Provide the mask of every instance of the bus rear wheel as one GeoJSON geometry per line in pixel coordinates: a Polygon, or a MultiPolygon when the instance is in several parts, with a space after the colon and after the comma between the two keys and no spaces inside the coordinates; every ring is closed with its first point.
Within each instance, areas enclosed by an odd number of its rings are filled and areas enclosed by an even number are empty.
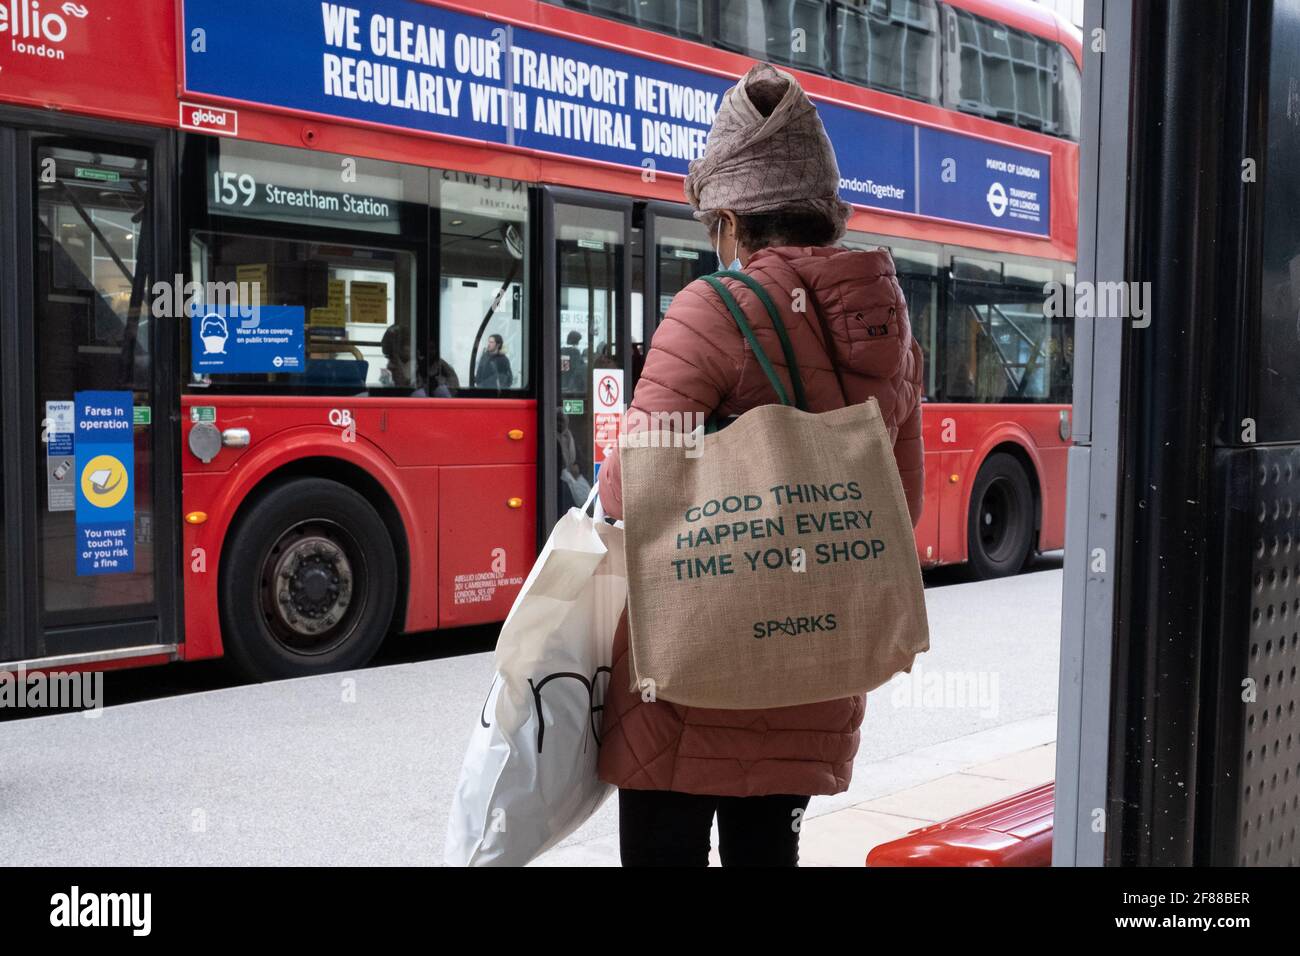
{"type": "Polygon", "coordinates": [[[968,563],[975,578],[984,579],[1015,574],[1024,567],[1033,545],[1035,517],[1033,495],[1029,479],[1019,461],[1010,454],[996,453],[989,456],[979,470],[971,494],[968,522],[968,563]]]}
{"type": "Polygon", "coordinates": [[[241,673],[254,680],[271,680],[360,667],[370,660],[387,634],[395,613],[397,570],[393,542],[381,517],[362,495],[338,482],[314,478],[292,480],[268,491],[241,517],[225,548],[220,602],[224,653],[241,673]]]}

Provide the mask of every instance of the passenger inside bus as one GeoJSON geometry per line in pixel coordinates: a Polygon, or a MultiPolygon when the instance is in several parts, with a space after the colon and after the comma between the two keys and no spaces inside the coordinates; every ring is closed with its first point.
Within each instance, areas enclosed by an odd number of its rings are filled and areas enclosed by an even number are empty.
{"type": "MultiPolygon", "coordinates": [[[[381,375],[381,384],[392,387],[413,387],[411,397],[428,397],[429,393],[412,357],[410,329],[402,325],[392,325],[385,332],[379,345],[387,363],[381,375]]],[[[440,356],[434,355],[432,361],[434,386],[432,397],[453,397],[455,389],[459,388],[458,375],[440,356]]]]}
{"type": "Polygon", "coordinates": [[[556,433],[560,467],[558,490],[558,514],[563,515],[571,507],[582,507],[591,491],[591,484],[584,475],[578,462],[577,446],[573,432],[568,427],[568,416],[561,410],[557,410],[557,420],[556,433]]]}
{"type": "Polygon", "coordinates": [[[583,336],[577,329],[570,330],[566,338],[566,345],[560,349],[561,359],[561,385],[562,393],[568,395],[585,395],[587,372],[587,360],[581,345],[583,336]]]}
{"type": "Polygon", "coordinates": [[[478,363],[474,381],[475,387],[505,389],[510,388],[513,382],[513,373],[509,359],[503,352],[504,341],[501,335],[494,333],[488,336],[486,345],[478,363]]]}

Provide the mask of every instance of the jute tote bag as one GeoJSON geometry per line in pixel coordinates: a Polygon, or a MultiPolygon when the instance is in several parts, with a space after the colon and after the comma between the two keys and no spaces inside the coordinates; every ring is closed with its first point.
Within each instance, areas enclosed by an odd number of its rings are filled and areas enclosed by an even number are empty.
{"type": "MultiPolygon", "coordinates": [[[[870,691],[911,666],[915,655],[928,649],[928,623],[911,522],[889,435],[875,400],[815,415],[794,406],[735,300],[716,277],[707,277],[731,312],[782,403],[753,408],[722,430],[696,437],[689,455],[679,436],[651,429],[628,436],[622,452],[632,689],[686,706],[729,709],[784,707],[840,698],[870,691]]],[[[781,340],[798,406],[804,405],[801,380],[780,314],[761,285],[741,272],[722,272],[749,284],[764,302],[781,340]]]]}

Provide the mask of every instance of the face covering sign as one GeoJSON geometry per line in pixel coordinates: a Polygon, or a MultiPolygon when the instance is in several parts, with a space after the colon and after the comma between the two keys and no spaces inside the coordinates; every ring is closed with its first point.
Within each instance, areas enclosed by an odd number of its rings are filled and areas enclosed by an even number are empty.
{"type": "Polygon", "coordinates": [[[243,307],[237,304],[195,305],[191,312],[191,371],[197,374],[302,373],[305,367],[304,310],[303,306],[273,306],[243,307]]]}
{"type": "MultiPolygon", "coordinates": [[[[685,175],[690,161],[702,154],[723,94],[736,80],[560,36],[408,0],[278,0],[274,3],[230,3],[226,0],[185,0],[185,89],[190,93],[480,141],[620,166],[685,175]]],[[[819,102],[817,107],[838,154],[842,198],[856,205],[1036,235],[1049,235],[1050,157],[1046,154],[945,131],[835,103],[819,102]]]]}

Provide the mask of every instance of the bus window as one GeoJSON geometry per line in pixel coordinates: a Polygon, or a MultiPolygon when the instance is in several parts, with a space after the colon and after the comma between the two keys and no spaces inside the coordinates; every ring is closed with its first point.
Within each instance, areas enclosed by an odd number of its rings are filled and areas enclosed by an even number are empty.
{"type": "Polygon", "coordinates": [[[976,258],[968,255],[954,255],[951,261],[951,272],[954,279],[973,281],[996,285],[1001,283],[1003,279],[1003,264],[1000,260],[976,258]]]}
{"type": "Polygon", "coordinates": [[[1062,68],[1061,73],[1060,94],[1061,134],[1077,141],[1081,132],[1081,114],[1082,102],[1081,75],[1078,65],[1068,50],[1063,46],[1058,46],[1058,58],[1062,68]]]}
{"type": "Polygon", "coordinates": [[[976,271],[967,263],[963,269],[955,258],[950,287],[945,342],[944,400],[959,402],[1070,402],[1070,365],[1072,350],[1070,319],[1049,317],[1042,308],[1047,296],[1043,286],[1054,278],[1051,268],[1005,263],[1002,282],[986,281],[964,277],[976,271]]]}
{"type": "Polygon", "coordinates": [[[516,392],[528,388],[528,326],[526,314],[528,267],[525,237],[528,231],[528,200],[525,185],[516,181],[446,171],[436,181],[439,228],[438,255],[440,273],[438,351],[430,359],[438,394],[466,389],[484,390],[489,394],[516,392]]]}
{"type": "Polygon", "coordinates": [[[765,0],[718,0],[718,45],[763,60],[773,61],[824,74],[829,72],[829,56],[826,32],[828,0],[792,0],[782,3],[772,3],[765,0]]]}
{"type": "Polygon", "coordinates": [[[938,101],[939,71],[938,8],[935,0],[904,0],[885,4],[859,0],[854,3],[836,3],[835,8],[836,75],[843,79],[877,89],[930,102],[938,101]]]}
{"type": "Polygon", "coordinates": [[[692,281],[717,269],[716,255],[703,227],[698,221],[661,216],[655,219],[655,260],[657,300],[654,304],[657,326],[663,319],[674,296],[692,281]]]}
{"type": "Polygon", "coordinates": [[[931,397],[936,396],[937,376],[936,354],[939,302],[939,255],[933,252],[896,245],[892,249],[897,275],[908,305],[908,314],[913,336],[921,344],[925,379],[924,396],[931,397]]]}
{"type": "MultiPolygon", "coordinates": [[[[236,290],[251,290],[250,275],[257,284],[257,306],[302,306],[305,323],[305,371],[298,373],[284,372],[194,375],[196,383],[215,384],[254,383],[289,386],[322,386],[348,393],[387,387],[419,388],[422,384],[412,379],[411,350],[415,310],[416,257],[411,252],[240,234],[197,232],[191,236],[192,273],[199,283],[234,284],[236,290]]],[[[193,349],[207,349],[206,344],[195,343],[193,349]]]]}
{"type": "Polygon", "coordinates": [[[947,4],[945,8],[947,40],[944,72],[946,89],[945,102],[949,107],[1046,133],[1058,133],[1060,129],[1057,92],[1060,56],[1065,54],[1056,45],[1027,33],[984,18],[947,4]]]}
{"type": "Polygon", "coordinates": [[[200,195],[191,199],[190,276],[227,307],[297,307],[301,312],[284,320],[292,327],[302,322],[302,368],[284,371],[277,355],[272,365],[248,367],[248,357],[231,348],[229,323],[213,322],[218,335],[195,339],[187,322],[181,328],[191,364],[191,387],[279,388],[349,395],[391,389],[393,394],[424,395],[427,381],[419,358],[426,348],[424,325],[419,321],[420,277],[427,242],[429,170],[421,167],[215,137],[187,136],[183,146],[187,165],[200,167],[204,175],[186,179],[200,195]]]}
{"type": "MultiPolygon", "coordinates": [[[[638,25],[688,39],[699,40],[703,38],[704,28],[703,18],[705,0],[638,0],[631,4],[638,25]]],[[[602,3],[592,2],[593,13],[602,3]]]]}
{"type": "Polygon", "coordinates": [[[641,27],[693,40],[702,40],[704,33],[703,13],[705,0],[546,0],[546,2],[581,10],[596,15],[633,23],[641,27]]]}
{"type": "Polygon", "coordinates": [[[921,345],[923,355],[924,385],[924,396],[933,400],[937,395],[938,376],[936,359],[937,351],[939,301],[939,252],[893,241],[886,246],[882,241],[861,233],[848,232],[840,244],[847,248],[871,250],[885,248],[889,250],[894,261],[897,277],[907,302],[909,321],[913,336],[921,345]]]}

